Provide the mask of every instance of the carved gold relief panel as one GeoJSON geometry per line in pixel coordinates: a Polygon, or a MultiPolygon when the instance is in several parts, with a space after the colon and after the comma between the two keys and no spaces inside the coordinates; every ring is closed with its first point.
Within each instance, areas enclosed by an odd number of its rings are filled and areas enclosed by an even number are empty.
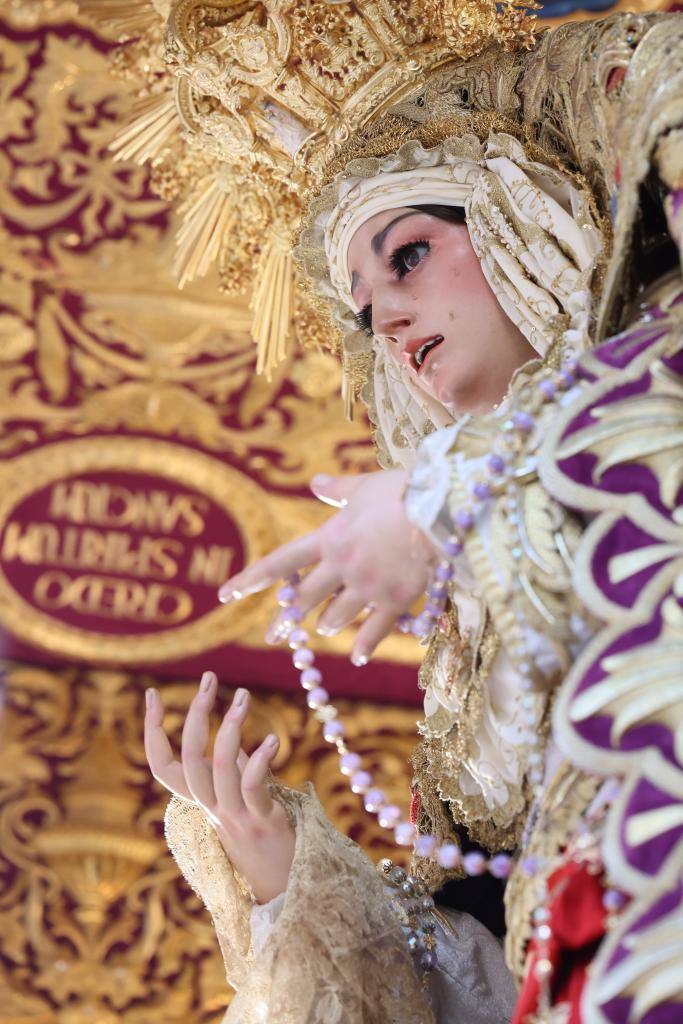
{"type": "MultiPolygon", "coordinates": [[[[166,795],[146,771],[141,736],[145,679],[118,671],[39,668],[15,665],[6,669],[6,706],[0,721],[0,1011],[2,1021],[78,1024],[163,1021],[188,1023],[217,1019],[229,996],[212,928],[199,902],[180,879],[160,834],[166,795]]],[[[255,699],[246,730],[246,746],[253,747],[271,730],[283,738],[274,769],[284,782],[295,785],[311,778],[336,826],[353,834],[376,859],[390,852],[387,844],[338,775],[335,756],[320,738],[318,724],[305,714],[300,703],[278,693],[255,699]]],[[[405,800],[408,756],[414,739],[415,712],[404,708],[379,707],[363,702],[341,702],[353,746],[372,757],[381,732],[382,763],[374,755],[378,776],[393,799],[405,800]]],[[[176,745],[195,684],[170,681],[162,686],[168,731],[176,745]]],[[[219,694],[224,708],[233,694],[225,689],[219,694]]]]}

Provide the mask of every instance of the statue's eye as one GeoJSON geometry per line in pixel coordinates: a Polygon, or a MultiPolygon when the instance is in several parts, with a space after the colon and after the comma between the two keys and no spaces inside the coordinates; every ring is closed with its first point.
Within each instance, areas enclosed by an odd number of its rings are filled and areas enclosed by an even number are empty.
{"type": "Polygon", "coordinates": [[[389,260],[392,269],[399,279],[402,278],[413,270],[420,264],[430,251],[430,246],[428,242],[423,240],[419,240],[414,242],[408,243],[398,248],[391,253],[389,260]]]}

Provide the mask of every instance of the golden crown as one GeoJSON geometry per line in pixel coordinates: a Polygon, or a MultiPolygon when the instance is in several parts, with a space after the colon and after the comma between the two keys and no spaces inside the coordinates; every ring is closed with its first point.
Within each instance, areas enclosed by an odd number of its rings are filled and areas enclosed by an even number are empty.
{"type": "Polygon", "coordinates": [[[175,271],[180,287],[218,261],[223,287],[229,292],[251,291],[258,370],[268,372],[283,356],[291,328],[309,344],[324,344],[330,323],[323,323],[297,281],[298,272],[292,261],[292,235],[300,225],[304,194],[323,179],[326,167],[352,135],[418,87],[432,70],[449,62],[472,58],[494,43],[507,51],[533,45],[535,0],[205,0],[79,0],[82,11],[129,43],[119,51],[115,62],[141,98],[130,123],[112,143],[117,158],[152,164],[155,188],[166,198],[182,200],[175,271]]]}

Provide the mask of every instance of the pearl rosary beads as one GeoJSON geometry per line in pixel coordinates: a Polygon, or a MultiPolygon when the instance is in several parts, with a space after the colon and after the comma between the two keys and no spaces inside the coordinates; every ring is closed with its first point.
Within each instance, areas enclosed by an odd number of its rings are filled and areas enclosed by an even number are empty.
{"type": "MultiPolygon", "coordinates": [[[[489,870],[496,878],[507,878],[511,869],[511,857],[501,853],[489,859],[479,852],[463,854],[459,845],[451,842],[440,843],[434,834],[418,834],[414,824],[406,819],[397,805],[389,803],[384,793],[374,786],[371,774],[363,769],[360,756],[346,747],[345,729],[323,683],[322,674],[315,666],[315,654],[309,646],[310,635],[301,626],[303,614],[297,603],[298,577],[292,577],[278,592],[278,601],[283,611],[280,622],[281,634],[293,651],[292,662],[300,672],[300,683],[307,692],[307,703],[322,723],[324,740],[336,746],[340,756],[340,773],[349,778],[352,791],[363,796],[365,808],[377,816],[380,826],[392,831],[397,845],[412,846],[417,857],[435,859],[443,868],[450,869],[460,866],[468,875],[480,875],[489,870]]],[[[500,450],[491,451],[485,463],[490,479],[476,481],[472,488],[472,505],[457,509],[453,517],[455,529],[444,544],[443,556],[437,564],[433,580],[428,589],[426,604],[418,616],[403,615],[399,620],[398,628],[421,639],[429,636],[445,611],[454,570],[453,562],[461,555],[467,533],[475,527],[479,508],[506,485],[515,485],[510,476],[515,442],[529,435],[535,424],[533,411],[516,410],[505,424],[500,450]]],[[[537,697],[530,692],[529,667],[522,658],[517,667],[523,678],[522,686],[527,692],[522,700],[526,720],[530,730],[526,740],[531,749],[529,758],[531,782],[538,787],[542,780],[542,756],[536,748],[538,744],[536,707],[537,697]]],[[[536,402],[552,401],[558,393],[572,386],[576,369],[572,366],[541,380],[536,391],[536,402]]]]}
{"type": "MultiPolygon", "coordinates": [[[[423,640],[430,636],[445,613],[457,561],[464,551],[468,534],[475,528],[488,502],[495,497],[503,497],[503,509],[514,538],[510,551],[517,564],[524,555],[520,524],[520,485],[535,469],[531,455],[539,439],[537,415],[542,405],[553,401],[576,382],[574,362],[523,391],[520,398],[524,406],[509,411],[495,445],[482,462],[482,475],[469,486],[470,499],[452,512],[453,531],[446,540],[427,593],[425,605],[417,616],[402,615],[397,624],[400,630],[423,640]],[[520,454],[529,463],[519,468],[520,454]]],[[[433,833],[420,833],[397,805],[391,803],[362,764],[360,756],[346,747],[344,725],[323,684],[307,631],[302,628],[303,614],[297,603],[299,576],[294,576],[280,590],[277,597],[282,610],[279,633],[291,647],[293,664],[300,672],[300,682],[307,694],[307,703],[322,724],[324,740],[338,749],[340,772],[348,778],[352,792],[363,797],[365,809],[376,816],[380,826],[392,832],[397,845],[412,848],[416,858],[432,859],[445,869],[461,868],[467,875],[476,876],[487,872],[499,879],[508,879],[512,869],[512,859],[507,853],[488,857],[478,850],[464,854],[458,842],[443,842],[433,833]]],[[[389,862],[382,863],[386,884],[398,890],[397,908],[406,932],[410,950],[420,954],[423,972],[433,971],[437,963],[433,923],[429,917],[434,904],[420,881],[389,862]]],[[[542,796],[543,760],[539,734],[539,705],[543,701],[534,691],[532,669],[522,631],[523,613],[516,613],[516,634],[508,651],[511,666],[520,679],[522,717],[529,731],[522,727],[519,740],[528,746],[528,777],[536,797],[542,796]]],[[[548,939],[547,909],[541,900],[535,912],[536,938],[542,948],[548,939]]],[[[534,875],[545,865],[522,864],[524,873],[534,875]]],[[[541,955],[537,968],[540,981],[549,959],[541,955]]],[[[519,579],[513,578],[512,589],[519,588],[519,579]]]]}
{"type": "MultiPolygon", "coordinates": [[[[435,859],[443,868],[450,869],[460,866],[469,875],[480,875],[489,870],[496,878],[507,878],[511,869],[511,858],[505,854],[499,854],[489,859],[479,852],[462,853],[460,846],[454,842],[440,843],[433,834],[418,834],[414,824],[404,817],[400,807],[389,802],[384,792],[374,785],[371,774],[362,768],[362,761],[358,754],[349,750],[344,739],[345,729],[327,691],[322,685],[323,679],[320,670],[315,667],[315,654],[308,645],[310,638],[308,632],[300,626],[303,615],[296,603],[298,578],[292,577],[278,593],[278,601],[283,610],[281,621],[282,633],[293,652],[292,659],[294,665],[300,672],[300,682],[307,695],[307,703],[322,723],[324,740],[336,747],[340,756],[339,766],[342,774],[349,779],[352,792],[363,796],[365,809],[376,816],[381,827],[392,831],[397,844],[404,847],[412,846],[417,857],[435,859]]],[[[430,587],[431,609],[422,613],[424,624],[427,614],[433,623],[444,611],[448,593],[447,586],[453,572],[450,562],[444,560],[437,568],[437,582],[430,587]]]]}

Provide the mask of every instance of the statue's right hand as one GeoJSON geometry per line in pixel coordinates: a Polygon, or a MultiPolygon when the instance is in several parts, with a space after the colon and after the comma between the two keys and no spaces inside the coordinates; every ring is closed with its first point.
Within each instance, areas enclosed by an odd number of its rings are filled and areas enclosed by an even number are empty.
{"type": "Polygon", "coordinates": [[[181,760],[177,760],[163,728],[163,706],[159,693],[153,689],[148,690],[144,732],[145,752],[153,776],[172,793],[199,806],[215,829],[235,870],[249,884],[259,904],[267,902],[286,889],[296,839],[285,808],[271,796],[266,784],[266,775],[279,746],[278,737],[270,735],[249,758],[241,748],[241,731],[249,705],[249,692],[239,689],[216,734],[212,762],[206,756],[209,737],[209,717],[216,698],[217,680],[213,673],[205,672],[188,712],[182,732],[181,760]]]}

